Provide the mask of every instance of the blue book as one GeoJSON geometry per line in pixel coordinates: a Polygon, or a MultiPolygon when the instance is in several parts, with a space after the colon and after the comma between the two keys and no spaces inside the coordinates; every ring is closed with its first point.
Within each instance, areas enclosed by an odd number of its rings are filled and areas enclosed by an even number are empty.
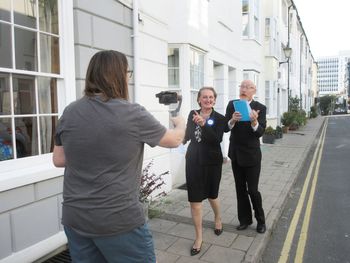
{"type": "Polygon", "coordinates": [[[241,120],[239,121],[250,121],[250,116],[251,109],[249,104],[247,100],[235,100],[234,99],[233,104],[235,111],[239,111],[242,116],[241,120]]]}

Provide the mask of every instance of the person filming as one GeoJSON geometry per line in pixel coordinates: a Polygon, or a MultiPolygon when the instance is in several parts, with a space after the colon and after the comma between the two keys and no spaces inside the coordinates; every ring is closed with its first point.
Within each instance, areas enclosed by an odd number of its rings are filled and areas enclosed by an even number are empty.
{"type": "Polygon", "coordinates": [[[167,129],[162,125],[142,106],[128,101],[128,81],[130,73],[126,56],[118,51],[99,51],[91,58],[86,75],[84,96],[66,107],[59,121],[55,137],[55,146],[53,152],[53,164],[58,167],[65,167],[64,174],[62,221],[67,238],[70,252],[73,262],[156,262],[152,236],[145,221],[142,205],[139,201],[140,178],[143,160],[144,144],[148,144],[152,147],[159,146],[170,148],[176,147],[182,143],[185,132],[185,123],[182,117],[172,118],[175,129],[167,129]]]}

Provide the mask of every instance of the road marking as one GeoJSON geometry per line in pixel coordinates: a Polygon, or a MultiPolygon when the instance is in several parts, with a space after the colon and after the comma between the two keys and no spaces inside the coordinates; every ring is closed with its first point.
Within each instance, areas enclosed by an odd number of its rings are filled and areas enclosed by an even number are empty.
{"type": "Polygon", "coordinates": [[[289,228],[287,234],[281,253],[278,263],[286,263],[288,259],[292,243],[300,216],[301,212],[304,202],[310,179],[318,152],[320,148],[322,138],[325,133],[325,125],[324,125],[322,130],[321,135],[319,140],[315,151],[307,174],[299,200],[294,214],[289,228]]]}
{"type": "MultiPolygon", "coordinates": [[[[307,238],[307,236],[310,220],[312,208],[315,192],[318,179],[320,164],[324,146],[325,136],[323,136],[323,137],[320,150],[318,155],[317,164],[315,170],[309,195],[309,197],[306,208],[303,222],[301,232],[299,238],[295,259],[294,263],[299,263],[303,262],[303,257],[304,255],[307,238]]],[[[328,119],[327,119],[325,124],[325,128],[327,125],[328,119]]]]}
{"type": "Polygon", "coordinates": [[[341,145],[336,146],[336,149],[342,148],[346,146],[345,144],[341,144],[341,145]]]}

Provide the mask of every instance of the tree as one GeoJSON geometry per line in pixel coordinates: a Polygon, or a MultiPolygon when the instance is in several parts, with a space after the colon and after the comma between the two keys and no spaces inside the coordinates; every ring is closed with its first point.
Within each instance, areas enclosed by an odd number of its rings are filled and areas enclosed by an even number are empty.
{"type": "Polygon", "coordinates": [[[336,96],[334,95],[326,95],[320,98],[320,100],[319,107],[320,105],[321,114],[324,115],[328,115],[334,105],[336,98],[336,96]]]}

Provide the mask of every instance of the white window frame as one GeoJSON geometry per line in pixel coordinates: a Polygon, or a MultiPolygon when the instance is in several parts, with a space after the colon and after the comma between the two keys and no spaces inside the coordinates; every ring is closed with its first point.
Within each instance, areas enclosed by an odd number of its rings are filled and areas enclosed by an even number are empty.
{"type": "MultiPolygon", "coordinates": [[[[73,1],[58,0],[59,24],[60,48],[60,74],[41,73],[30,71],[5,68],[0,68],[0,72],[5,73],[27,75],[34,76],[53,77],[57,79],[58,115],[61,115],[65,106],[76,99],[75,74],[74,35],[73,12],[73,1]]],[[[8,190],[25,185],[52,178],[63,175],[63,169],[54,167],[52,163],[52,153],[39,155],[17,159],[13,159],[0,162],[0,192],[8,190]]],[[[14,41],[12,41],[12,47],[14,51],[14,41]]]]}
{"type": "Polygon", "coordinates": [[[202,55],[203,55],[203,68],[202,73],[201,71],[195,71],[195,73],[197,73],[199,72],[199,77],[201,73],[202,74],[202,84],[199,79],[199,83],[203,85],[199,85],[199,87],[192,87],[191,80],[191,66],[190,69],[190,84],[191,108],[194,109],[198,108],[199,106],[197,102],[197,96],[199,89],[203,87],[204,86],[205,74],[205,69],[206,53],[203,51],[199,49],[192,46],[190,46],[190,57],[192,54],[192,52],[196,52],[202,55]]]}
{"type": "MultiPolygon", "coordinates": [[[[181,83],[181,77],[182,79],[181,70],[181,65],[182,55],[181,46],[176,44],[168,44],[168,49],[176,49],[178,50],[179,58],[179,63],[178,67],[170,67],[168,63],[168,70],[171,69],[176,69],[178,70],[179,78],[179,82],[177,86],[175,85],[170,85],[169,80],[168,81],[168,87],[170,91],[175,91],[179,94],[182,94],[181,83]]],[[[177,108],[177,104],[170,104],[169,106],[169,110],[174,110],[177,108]]]]}
{"type": "Polygon", "coordinates": [[[247,22],[248,33],[245,35],[242,27],[242,37],[245,39],[253,39],[259,42],[261,37],[260,34],[260,28],[261,20],[260,9],[261,7],[259,3],[260,0],[248,0],[248,11],[243,13],[243,9],[241,10],[242,12],[242,19],[244,14],[248,16],[248,24],[247,22]]]}
{"type": "Polygon", "coordinates": [[[180,47],[176,45],[176,46],[169,44],[168,46],[168,50],[171,49],[176,49],[178,50],[179,58],[179,63],[178,67],[173,67],[169,66],[169,62],[168,65],[168,71],[171,70],[177,70],[179,78],[178,80],[178,84],[176,85],[170,85],[169,80],[168,78],[168,85],[171,90],[180,90],[180,77],[181,79],[180,72],[180,58],[181,60],[180,51],[180,47]]]}

